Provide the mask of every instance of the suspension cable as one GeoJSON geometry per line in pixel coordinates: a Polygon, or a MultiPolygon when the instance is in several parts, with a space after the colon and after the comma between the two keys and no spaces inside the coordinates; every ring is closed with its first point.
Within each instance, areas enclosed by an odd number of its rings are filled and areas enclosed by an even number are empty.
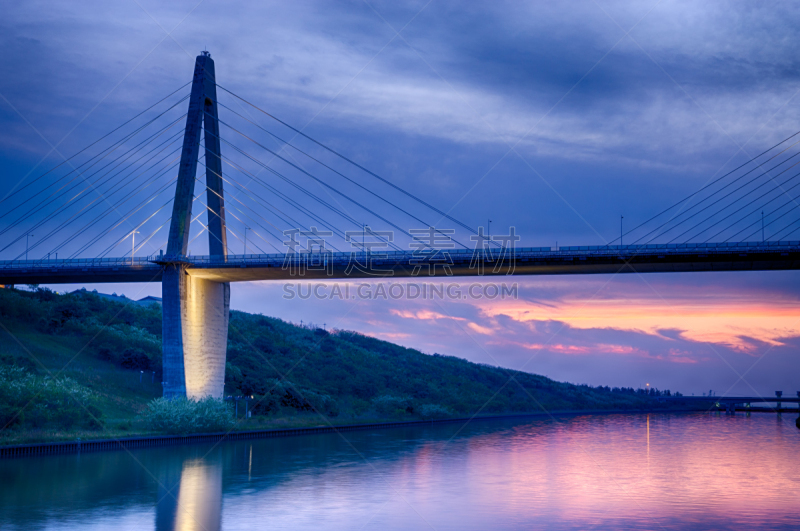
{"type": "MultiPolygon", "coordinates": [[[[214,190],[206,186],[206,189],[219,197],[228,204],[226,206],[226,211],[228,206],[234,208],[253,222],[262,228],[269,234],[280,242],[282,243],[282,238],[278,236],[265,227],[259,222],[242,210],[229,202],[231,201],[235,201],[252,212],[257,215],[269,225],[273,226],[276,230],[280,230],[279,228],[264,218],[254,210],[234,196],[231,195],[224,197],[214,190]]],[[[280,252],[272,243],[262,237],[261,238],[267,243],[280,252]]],[[[241,222],[238,217],[236,219],[241,222]]]]}
{"type": "MultiPolygon", "coordinates": [[[[365,226],[347,214],[317,196],[260,161],[224,139],[220,139],[224,142],[263,168],[277,176],[289,184],[334,212],[338,214],[352,223],[357,226],[365,226]]],[[[390,241],[380,237],[387,243],[397,250],[403,250],[390,241]]],[[[228,158],[224,156],[222,158],[228,158]]]]}
{"type": "MultiPolygon", "coordinates": [[[[132,196],[126,196],[121,199],[111,207],[107,209],[85,225],[71,236],[56,247],[55,251],[66,245],[111,213],[112,210],[116,211],[116,207],[122,205],[134,197],[132,196]]],[[[137,195],[151,185],[157,180],[177,167],[177,164],[172,164],[171,166],[153,176],[146,181],[144,185],[137,190],[134,195],[137,195]]],[[[175,163],[177,158],[170,162],[175,163]]]]}
{"type": "MultiPolygon", "coordinates": [[[[416,221],[427,227],[433,228],[431,224],[425,221],[373,191],[335,169],[276,135],[221,103],[218,103],[231,112],[245,120],[276,139],[291,147],[308,158],[361,189],[410,217],[416,221]]],[[[439,230],[434,228],[434,231],[446,237],[465,249],[469,249],[469,247],[439,230]]],[[[231,126],[221,121],[227,126],[231,126]]]]}
{"type": "MultiPolygon", "coordinates": [[[[96,176],[124,157],[130,157],[154,140],[170,129],[178,121],[176,121],[158,131],[104,166],[88,176],[82,176],[88,185],[71,197],[66,203],[45,217],[45,221],[59,213],[68,207],[70,203],[78,198],[87,190],[99,182],[113,171],[120,167],[123,162],[121,162],[114,168],[110,169],[100,176],[93,182],[88,180],[96,176]]],[[[76,176],[60,188],[49,195],[5,228],[0,231],[0,235],[4,234],[29,217],[45,208],[57,200],[62,196],[70,192],[80,186],[79,182],[60,194],[59,193],[64,187],[68,185],[78,177],[76,176]]],[[[128,163],[125,167],[110,175],[113,177],[121,173],[138,161],[128,163]]],[[[168,142],[181,133],[177,133],[165,142],[168,142]]],[[[139,159],[139,160],[153,151],[152,150],[139,159]]],[[[162,144],[153,149],[158,149],[162,144]]]]}
{"type": "MultiPolygon", "coordinates": [[[[97,202],[101,198],[105,199],[108,203],[108,200],[106,196],[104,196],[98,192],[99,196],[93,200],[71,216],[64,222],[62,224],[71,222],[74,218],[82,216],[85,213],[93,209],[97,205],[91,206],[97,202]],[[86,210],[86,212],[83,211],[86,210]]],[[[68,201],[67,205],[64,206],[38,222],[29,230],[35,230],[42,226],[45,223],[65,209],[71,202],[89,187],[85,188],[85,189],[68,201]]],[[[15,243],[25,236],[24,234],[19,236],[5,247],[0,249],[0,253],[6,249],[11,245],[15,243]]],[[[153,165],[151,167],[143,171],[140,175],[141,175],[152,169],[153,165]]],[[[35,244],[34,247],[42,243],[45,240],[41,240],[35,244]]],[[[168,157],[169,155],[163,158],[154,165],[158,164],[168,157]]],[[[113,209],[115,205],[111,204],[111,209],[113,209]]],[[[155,157],[151,157],[148,161],[153,159],[155,157]]],[[[114,192],[109,195],[113,195],[117,192],[114,192]]],[[[158,154],[154,155],[158,157],[158,154]]],[[[118,171],[117,175],[120,173],[118,171]]]]}
{"type": "MultiPolygon", "coordinates": [[[[220,120],[225,125],[248,140],[280,159],[305,175],[311,178],[321,185],[327,188],[348,201],[358,206],[362,209],[388,224],[413,240],[417,240],[413,236],[400,227],[367,207],[354,199],[341,192],[337,189],[291,162],[279,155],[275,152],[227,124],[220,120]]],[[[218,137],[224,142],[246,156],[252,158],[235,145],[224,139],[218,137]]],[[[421,244],[434,250],[433,246],[425,242],[420,242],[421,244]]],[[[260,164],[266,169],[272,169],[255,159],[252,160],[260,164]]],[[[359,223],[352,220],[357,226],[359,223]]]]}
{"type": "MultiPolygon", "coordinates": [[[[478,234],[475,230],[453,217],[421,199],[377,174],[371,171],[345,156],[288,124],[273,115],[218,84],[219,88],[288,128],[345,161],[355,166],[366,173],[390,186],[405,195],[411,198],[458,225],[467,230],[473,234],[478,234]]],[[[799,130],[796,134],[800,134],[799,130]]]]}
{"type": "MultiPolygon", "coordinates": [[[[280,228],[276,226],[267,220],[257,212],[236,197],[232,195],[227,198],[236,201],[244,207],[251,211],[277,230],[282,232],[280,228]]],[[[238,183],[232,183],[226,179],[221,175],[217,174],[214,170],[209,169],[212,173],[216,175],[225,182],[233,186],[237,186],[251,196],[259,197],[255,193],[251,191],[244,185],[238,183]]],[[[270,232],[269,230],[251,217],[240,210],[239,210],[244,215],[256,223],[278,240],[282,244],[284,239],[270,232]]],[[[301,225],[287,214],[283,214],[289,218],[289,222],[280,215],[277,216],[287,223],[294,223],[298,229],[301,225]]],[[[338,252],[340,251],[332,244],[330,245],[338,252]]],[[[217,192],[212,190],[212,192],[222,198],[217,192]]],[[[277,211],[282,213],[280,210],[277,211]]]]}
{"type": "MultiPolygon", "coordinates": [[[[142,111],[125,122],[66,159],[46,172],[37,177],[23,186],[19,188],[0,200],[0,204],[9,199],[18,193],[27,188],[45,176],[58,168],[85,151],[144,114],[172,96],[190,84],[192,82],[188,82],[183,85],[151,106],[142,111]]],[[[190,97],[187,95],[167,110],[171,109],[181,102],[190,97]]]]}
{"type": "MultiPolygon", "coordinates": [[[[677,214],[646,234],[634,241],[634,244],[656,232],[680,216],[686,214],[714,196],[729,187],[781,154],[785,153],[789,149],[800,142],[799,140],[782,151],[741,175],[691,206],[685,210],[677,214]]],[[[796,153],[786,159],[756,176],[737,188],[698,211],[678,222],[670,228],[663,231],[659,234],[650,239],[647,243],[651,242],[676,228],[709,208],[717,204],[722,200],[739,190],[754,182],[793,158],[800,155],[800,153],[796,153]]],[[[683,200],[690,199],[691,195],[683,200]]],[[[698,194],[702,189],[692,195],[698,194]]],[[[680,202],[673,205],[677,206],[680,202]]],[[[730,172],[725,176],[730,175],[730,172]]]]}
{"type": "MultiPolygon", "coordinates": [[[[331,230],[343,239],[347,238],[344,232],[333,224],[325,220],[293,199],[272,186],[264,180],[223,156],[223,162],[254,181],[300,212],[306,215],[324,227],[331,230]]],[[[245,185],[236,181],[231,181],[235,184],[243,188],[263,206],[269,210],[272,209],[286,216],[295,227],[299,228],[304,225],[299,223],[256,193],[252,191],[245,185]]]]}
{"type": "MultiPolygon", "coordinates": [[[[767,180],[733,201],[727,205],[724,206],[703,220],[697,223],[667,243],[671,243],[682,236],[698,227],[700,224],[704,223],[720,213],[748,196],[763,186],[769,183],[771,180],[767,180]]],[[[745,184],[727,194],[694,214],[691,217],[704,211],[720,202],[750,183],[745,183],[745,184]]],[[[779,176],[788,171],[792,168],[800,164],[800,160],[792,165],[778,173],[775,177],[779,176]]],[[[797,175],[789,179],[790,180],[797,176],[797,175]]]]}

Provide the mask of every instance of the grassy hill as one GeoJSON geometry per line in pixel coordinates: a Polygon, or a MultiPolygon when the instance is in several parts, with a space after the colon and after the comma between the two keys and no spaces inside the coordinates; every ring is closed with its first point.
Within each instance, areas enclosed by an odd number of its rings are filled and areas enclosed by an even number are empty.
{"type": "MultiPolygon", "coordinates": [[[[300,327],[275,318],[231,311],[225,386],[226,395],[253,395],[253,417],[239,426],[246,428],[319,424],[329,421],[339,423],[382,420],[410,420],[459,416],[588,409],[633,409],[657,407],[653,391],[582,386],[557,382],[542,376],[474,363],[453,356],[429,355],[354,332],[300,327]]],[[[112,301],[89,292],[61,295],[45,289],[30,291],[0,288],[0,442],[65,437],[83,433],[89,436],[130,434],[137,429],[132,420],[153,399],[161,395],[161,308],[157,303],[146,306],[112,301]],[[92,407],[96,420],[88,419],[84,407],[92,407]]]]}

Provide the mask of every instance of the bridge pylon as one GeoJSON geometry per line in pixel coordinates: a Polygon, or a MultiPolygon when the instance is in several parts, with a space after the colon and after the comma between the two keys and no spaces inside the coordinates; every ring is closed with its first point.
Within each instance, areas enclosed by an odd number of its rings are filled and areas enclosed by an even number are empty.
{"type": "Polygon", "coordinates": [[[167,251],[163,258],[162,293],[163,316],[162,320],[163,395],[169,398],[186,396],[190,398],[214,397],[221,398],[223,394],[229,316],[230,286],[228,282],[216,282],[192,277],[187,270],[187,256],[202,124],[204,133],[208,218],[209,255],[226,258],[227,250],[224,202],[214,62],[209,53],[204,51],[196,59],[170,228],[167,251]]]}

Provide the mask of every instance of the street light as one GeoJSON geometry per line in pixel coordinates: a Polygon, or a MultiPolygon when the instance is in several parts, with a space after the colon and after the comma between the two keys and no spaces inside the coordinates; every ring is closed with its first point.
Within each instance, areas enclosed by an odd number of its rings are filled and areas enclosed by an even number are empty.
{"type": "Polygon", "coordinates": [[[132,239],[132,246],[131,261],[132,266],[134,262],[135,242],[135,234],[140,232],[134,229],[131,233],[132,239]]]}
{"type": "Polygon", "coordinates": [[[247,253],[247,231],[249,230],[253,230],[248,227],[245,227],[244,234],[244,255],[248,254],[247,253]]]}
{"type": "Polygon", "coordinates": [[[26,235],[26,249],[25,258],[26,262],[28,260],[29,240],[30,237],[35,237],[35,235],[30,233],[26,235]]]}

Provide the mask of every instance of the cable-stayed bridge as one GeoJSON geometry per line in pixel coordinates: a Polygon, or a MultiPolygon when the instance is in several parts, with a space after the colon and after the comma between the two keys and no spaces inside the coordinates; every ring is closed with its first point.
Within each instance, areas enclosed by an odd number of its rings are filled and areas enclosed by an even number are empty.
{"type": "Polygon", "coordinates": [[[513,228],[498,234],[465,223],[361,165],[217,83],[213,59],[204,51],[196,60],[193,80],[46,172],[26,180],[0,200],[0,284],[42,284],[116,282],[162,282],[164,396],[222,396],[231,282],[256,280],[511,275],[672,272],[800,269],[800,204],[796,197],[800,179],[800,131],[781,141],[603,246],[525,247],[513,228]],[[231,252],[231,245],[243,249],[243,255],[231,252]]]}
{"type": "MultiPolygon", "coordinates": [[[[268,280],[357,279],[451,277],[511,275],[611,274],[622,273],[728,271],[756,271],[800,269],[800,241],[754,242],[683,246],[570,246],[557,249],[520,247],[506,253],[505,257],[496,249],[477,252],[473,250],[400,251],[365,253],[359,250],[349,253],[299,253],[297,269],[292,267],[292,257],[286,253],[214,256],[182,256],[181,261],[190,276],[220,282],[268,280]],[[369,265],[362,268],[352,267],[358,263],[369,265]]],[[[0,262],[0,282],[7,284],[58,284],[115,282],[161,282],[165,266],[171,262],[162,254],[143,257],[130,258],[17,260],[0,262]]]]}

